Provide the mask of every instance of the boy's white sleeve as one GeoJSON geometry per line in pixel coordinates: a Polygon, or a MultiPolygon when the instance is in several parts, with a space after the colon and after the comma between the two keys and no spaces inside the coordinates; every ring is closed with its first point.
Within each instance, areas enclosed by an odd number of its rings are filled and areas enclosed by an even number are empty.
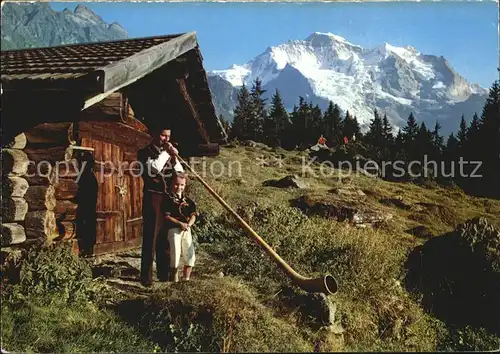
{"type": "Polygon", "coordinates": [[[146,161],[146,165],[150,168],[152,172],[156,174],[162,171],[162,170],[170,157],[170,156],[166,151],[162,151],[156,159],[152,159],[150,158],[146,161]]]}

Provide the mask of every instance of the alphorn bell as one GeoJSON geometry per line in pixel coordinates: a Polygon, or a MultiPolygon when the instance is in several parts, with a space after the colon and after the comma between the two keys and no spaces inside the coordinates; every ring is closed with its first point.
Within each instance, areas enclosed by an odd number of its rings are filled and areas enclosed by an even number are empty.
{"type": "Polygon", "coordinates": [[[230,207],[184,160],[180,156],[176,155],[179,160],[203,185],[239,222],[259,246],[260,245],[266,252],[277,264],[291,279],[293,283],[308,292],[315,293],[335,294],[338,290],[338,285],[336,280],[333,276],[328,274],[318,278],[308,278],[299,274],[288,265],[263,239],[230,207]]]}

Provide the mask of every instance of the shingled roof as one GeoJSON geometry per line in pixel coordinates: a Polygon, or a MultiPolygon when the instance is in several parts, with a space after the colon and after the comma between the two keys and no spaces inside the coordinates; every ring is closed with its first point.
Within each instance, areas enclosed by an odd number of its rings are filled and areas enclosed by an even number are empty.
{"type": "Polygon", "coordinates": [[[1,51],[1,76],[3,81],[21,80],[25,79],[34,80],[52,80],[77,78],[113,63],[124,59],[144,50],[166,42],[181,35],[171,35],[167,36],[103,42],[82,44],[63,45],[50,47],[1,51]]]}
{"type": "Polygon", "coordinates": [[[65,45],[51,47],[1,51],[1,84],[3,92],[44,91],[68,91],[81,92],[85,98],[84,109],[100,101],[110,94],[128,86],[169,63],[180,60],[188,61],[191,68],[192,82],[197,82],[191,89],[199,109],[203,110],[200,119],[214,141],[224,139],[225,133],[216,115],[212,100],[195,33],[187,33],[113,41],[65,45]]]}
{"type": "Polygon", "coordinates": [[[197,46],[195,32],[172,35],[93,43],[65,45],[51,47],[1,51],[1,81],[5,90],[23,88],[39,89],[50,88],[75,88],[75,84],[70,84],[64,81],[79,79],[78,81],[88,89],[101,93],[109,91],[133,82],[197,46]]]}

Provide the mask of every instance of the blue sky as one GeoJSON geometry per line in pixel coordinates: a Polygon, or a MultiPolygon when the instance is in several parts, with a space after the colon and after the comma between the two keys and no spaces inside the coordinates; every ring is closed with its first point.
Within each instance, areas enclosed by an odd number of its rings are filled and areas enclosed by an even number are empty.
{"type": "MultiPolygon", "coordinates": [[[[243,64],[269,47],[293,39],[304,39],[313,32],[332,32],[364,47],[373,47],[386,42],[396,46],[411,45],[422,53],[445,56],[457,72],[471,82],[487,88],[498,78],[499,53],[498,40],[498,5],[494,2],[451,2],[446,2],[316,3],[141,3],[134,2],[112,3],[97,2],[84,3],[107,22],[118,22],[126,29],[131,37],[137,37],[196,31],[206,70],[224,69],[233,64],[243,64]]],[[[67,7],[73,10],[78,3],[51,3],[52,9],[61,10],[67,7]]]]}

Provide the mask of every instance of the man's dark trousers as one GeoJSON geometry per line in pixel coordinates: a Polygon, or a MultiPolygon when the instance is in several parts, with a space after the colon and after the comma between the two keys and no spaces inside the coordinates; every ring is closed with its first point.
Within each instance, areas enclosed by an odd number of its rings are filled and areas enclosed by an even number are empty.
{"type": "Polygon", "coordinates": [[[148,191],[144,191],[142,210],[143,222],[143,236],[141,262],[141,281],[143,285],[151,285],[153,281],[153,262],[156,254],[156,260],[157,276],[160,281],[165,281],[169,279],[169,273],[170,269],[169,260],[169,254],[162,242],[161,227],[163,223],[163,218],[160,209],[160,205],[163,195],[158,193],[153,193],[148,191]]]}

